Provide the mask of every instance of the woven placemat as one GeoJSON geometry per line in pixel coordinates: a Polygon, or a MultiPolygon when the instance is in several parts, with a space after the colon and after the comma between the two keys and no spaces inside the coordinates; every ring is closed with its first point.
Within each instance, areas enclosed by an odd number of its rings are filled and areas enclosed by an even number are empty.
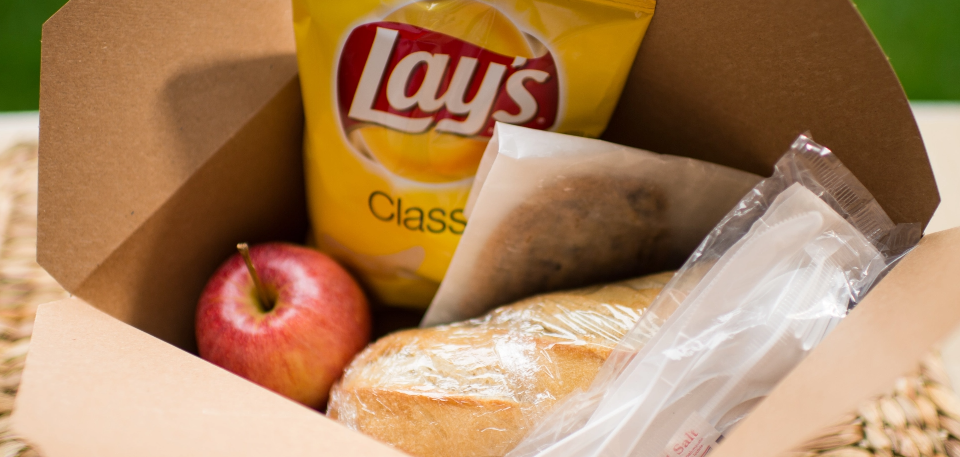
{"type": "Polygon", "coordinates": [[[897,379],[893,392],[862,404],[857,412],[840,421],[839,425],[824,430],[821,436],[802,445],[791,457],[887,457],[891,456],[912,457],[960,457],[960,400],[954,392],[939,353],[933,352],[923,359],[917,373],[897,379]]]}
{"type": "MultiPolygon", "coordinates": [[[[0,457],[38,457],[37,452],[10,431],[9,421],[24,364],[37,305],[69,296],[36,262],[37,178],[37,144],[24,143],[0,152],[0,457]]],[[[960,457],[960,401],[953,391],[939,355],[933,352],[924,360],[916,374],[899,379],[891,394],[864,403],[857,412],[844,419],[839,425],[824,430],[822,435],[804,445],[790,457],[960,457]]]]}
{"type": "Polygon", "coordinates": [[[10,415],[22,372],[37,305],[69,296],[36,262],[37,182],[38,178],[37,145],[28,143],[17,145],[0,153],[0,457],[37,456],[36,452],[10,431],[10,415]]]}

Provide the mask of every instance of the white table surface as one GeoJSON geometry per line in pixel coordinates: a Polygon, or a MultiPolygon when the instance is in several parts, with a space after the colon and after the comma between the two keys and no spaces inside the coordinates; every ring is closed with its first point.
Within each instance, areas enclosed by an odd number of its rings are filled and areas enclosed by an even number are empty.
{"type": "Polygon", "coordinates": [[[39,114],[36,112],[17,112],[13,113],[0,113],[0,151],[3,151],[14,144],[21,141],[36,141],[39,133],[39,114]]]}
{"type": "Polygon", "coordinates": [[[960,103],[930,103],[913,103],[914,113],[921,131],[941,196],[941,202],[925,233],[931,233],[960,225],[960,103]]]}
{"type": "MultiPolygon", "coordinates": [[[[925,233],[931,233],[960,225],[960,103],[919,102],[912,104],[917,121],[920,128],[941,194],[941,203],[925,233]]],[[[39,115],[35,112],[24,112],[20,113],[0,113],[0,152],[18,141],[36,141],[39,131],[39,115]]]]}

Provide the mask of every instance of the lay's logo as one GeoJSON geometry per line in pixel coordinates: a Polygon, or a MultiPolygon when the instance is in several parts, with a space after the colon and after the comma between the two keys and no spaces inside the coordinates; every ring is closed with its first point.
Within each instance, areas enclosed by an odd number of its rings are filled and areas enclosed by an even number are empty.
{"type": "Polygon", "coordinates": [[[556,65],[549,51],[536,58],[502,55],[451,36],[411,25],[393,22],[375,22],[359,26],[351,32],[342,50],[337,75],[338,104],[343,127],[348,132],[362,126],[378,125],[409,134],[425,133],[432,128],[439,132],[468,137],[490,137],[495,123],[499,121],[536,129],[549,129],[556,121],[559,98],[559,83],[556,65]]]}

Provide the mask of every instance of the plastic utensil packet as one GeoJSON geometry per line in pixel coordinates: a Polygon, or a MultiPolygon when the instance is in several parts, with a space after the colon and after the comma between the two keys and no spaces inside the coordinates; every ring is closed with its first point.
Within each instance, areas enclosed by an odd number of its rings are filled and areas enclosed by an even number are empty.
{"type": "Polygon", "coordinates": [[[427,326],[477,317],[492,308],[534,294],[616,280],[658,271],[677,269],[733,204],[762,178],[757,175],[693,159],[652,153],[611,143],[498,123],[482,160],[465,210],[470,220],[445,277],[422,323],[427,326]]]}
{"type": "Polygon", "coordinates": [[[308,205],[317,245],[354,270],[377,300],[389,305],[425,308],[435,293],[467,222],[462,212],[476,170],[496,121],[588,136],[599,136],[606,127],[654,11],[656,0],[293,0],[294,27],[306,121],[304,147],[308,205]]]}
{"type": "Polygon", "coordinates": [[[588,391],[565,398],[508,456],[607,456],[661,457],[665,455],[698,457],[708,452],[718,438],[727,433],[797,365],[863,297],[883,273],[920,239],[920,224],[894,225],[870,194],[829,150],[802,135],[776,165],[773,177],[764,180],[745,196],[706,238],[604,364],[588,391]]]}

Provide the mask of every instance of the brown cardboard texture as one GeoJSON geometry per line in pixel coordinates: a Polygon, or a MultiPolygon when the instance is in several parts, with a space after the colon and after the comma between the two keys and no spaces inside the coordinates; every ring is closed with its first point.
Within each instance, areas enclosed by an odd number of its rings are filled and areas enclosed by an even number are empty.
{"type": "Polygon", "coordinates": [[[157,1],[140,3],[81,0],[68,3],[44,25],[42,54],[40,194],[38,229],[38,260],[65,288],[124,321],[184,348],[193,347],[192,313],[203,284],[238,242],[302,238],[306,230],[301,155],[302,115],[289,4],[278,0],[247,1],[241,6],[229,1],[157,1]]]}
{"type": "MultiPolygon", "coordinates": [[[[306,226],[301,157],[302,115],[288,0],[141,0],[72,0],[44,25],[41,74],[40,187],[38,261],[69,290],[115,318],[182,349],[194,349],[193,310],[205,281],[239,241],[302,240],[306,226]]],[[[765,174],[798,134],[807,130],[837,153],[897,222],[928,222],[940,199],[920,136],[901,87],[870,32],[848,0],[818,0],[811,2],[731,0],[724,2],[661,0],[605,139],[660,152],[694,157],[765,174]]],[[[73,303],[46,307],[37,326],[48,335],[32,348],[16,418],[18,427],[43,449],[65,449],[73,443],[109,456],[111,435],[128,435],[139,440],[200,440],[208,454],[249,455],[223,441],[139,416],[169,403],[198,427],[248,440],[235,421],[268,422],[283,400],[144,335],[73,303]],[[68,369],[117,377],[103,388],[65,390],[53,376],[75,376],[56,368],[62,357],[68,369]],[[248,409],[205,409],[204,394],[227,403],[235,396],[258,396],[248,409]],[[60,412],[106,432],[87,435],[67,431],[72,424],[53,419],[60,412]],[[162,345],[165,356],[151,359],[140,347],[162,345]],[[155,381],[134,372],[149,367],[158,371],[155,381]],[[70,409],[97,409],[104,414],[80,413],[70,409]],[[103,341],[113,341],[117,351],[107,351],[103,341]]],[[[305,426],[334,442],[355,443],[360,455],[388,455],[360,438],[317,418],[305,426]]],[[[883,295],[926,297],[927,290],[905,280],[877,290],[873,303],[887,303],[883,295]]],[[[830,367],[846,375],[825,388],[853,393],[858,373],[850,364],[830,367]]],[[[282,435],[276,444],[288,454],[308,449],[314,438],[286,439],[282,435]]],[[[939,251],[927,249],[920,270],[947,262],[939,251]]],[[[791,424],[798,433],[812,429],[822,417],[813,414],[791,424]]],[[[857,338],[853,323],[839,326],[835,339],[857,338]]],[[[888,356],[864,345],[854,350],[867,358],[888,356]]],[[[956,234],[936,239],[943,246],[957,247],[956,234]]],[[[759,448],[747,443],[737,452],[760,455],[759,448]]],[[[895,367],[907,365],[913,352],[905,351],[895,367]]],[[[287,417],[314,416],[301,408],[287,417]]],[[[926,325],[919,315],[910,317],[916,326],[926,325]]]]}
{"type": "Polygon", "coordinates": [[[358,433],[343,428],[311,410],[257,386],[114,319],[79,300],[69,299],[40,306],[29,353],[30,365],[23,374],[24,384],[18,395],[16,428],[35,442],[44,457],[117,456],[314,456],[320,455],[399,456],[403,454],[358,433]]]}

